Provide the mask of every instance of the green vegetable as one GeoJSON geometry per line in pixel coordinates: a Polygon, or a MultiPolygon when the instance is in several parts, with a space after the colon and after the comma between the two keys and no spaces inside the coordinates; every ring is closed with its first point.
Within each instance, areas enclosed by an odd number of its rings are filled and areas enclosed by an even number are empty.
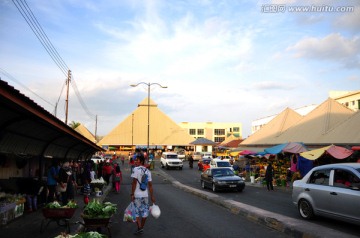
{"type": "Polygon", "coordinates": [[[94,199],[87,204],[84,209],[84,217],[89,218],[108,218],[110,217],[117,212],[117,205],[109,202],[101,203],[98,201],[94,199]]]}

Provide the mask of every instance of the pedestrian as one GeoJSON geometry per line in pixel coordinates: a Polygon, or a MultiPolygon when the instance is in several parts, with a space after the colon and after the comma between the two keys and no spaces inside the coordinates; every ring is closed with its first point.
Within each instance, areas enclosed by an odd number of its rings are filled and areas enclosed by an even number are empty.
{"type": "Polygon", "coordinates": [[[193,164],[194,160],[192,154],[190,154],[189,157],[189,167],[192,168],[193,168],[193,164]]]}
{"type": "Polygon", "coordinates": [[[121,161],[123,167],[125,163],[125,157],[123,156],[121,156],[121,161]]]}
{"type": "Polygon", "coordinates": [[[131,199],[135,206],[136,221],[137,229],[135,234],[142,234],[146,220],[149,214],[149,194],[151,199],[152,203],[155,203],[155,199],[153,195],[152,177],[149,169],[144,166],[145,162],[145,158],[142,154],[138,154],[136,158],[135,162],[138,166],[133,169],[133,173],[131,174],[131,178],[133,178],[132,182],[131,199]],[[148,184],[145,190],[140,190],[140,182],[142,178],[146,172],[148,184]]]}
{"type": "Polygon", "coordinates": [[[48,192],[47,203],[50,203],[54,201],[55,199],[56,193],[56,189],[58,177],[59,170],[60,168],[58,160],[54,159],[52,162],[52,164],[48,171],[47,176],[47,184],[48,192]]]}
{"type": "Polygon", "coordinates": [[[112,175],[113,169],[113,168],[110,164],[109,162],[106,162],[102,169],[102,171],[103,177],[107,184],[109,184],[111,175],[112,175]]]}
{"type": "Polygon", "coordinates": [[[122,173],[119,165],[117,166],[116,166],[114,175],[115,189],[115,190],[118,194],[120,190],[120,186],[122,181],[122,173]]]}
{"type": "Polygon", "coordinates": [[[68,192],[67,188],[69,179],[69,177],[71,174],[68,161],[65,161],[59,171],[58,181],[59,187],[63,188],[65,190],[59,191],[58,192],[60,193],[62,205],[66,205],[68,201],[68,192]]]}
{"type": "Polygon", "coordinates": [[[272,164],[273,163],[269,162],[267,168],[266,167],[265,178],[268,191],[272,190],[272,191],[274,190],[273,185],[273,180],[274,170],[272,166],[272,164]]]}

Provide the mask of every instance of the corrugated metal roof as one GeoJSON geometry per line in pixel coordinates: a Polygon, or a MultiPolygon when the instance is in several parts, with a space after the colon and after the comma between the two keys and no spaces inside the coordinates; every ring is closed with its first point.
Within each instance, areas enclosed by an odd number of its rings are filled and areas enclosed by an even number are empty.
{"type": "Polygon", "coordinates": [[[72,129],[64,123],[14,88],[10,86],[4,81],[0,80],[0,153],[5,154],[14,154],[30,156],[45,157],[74,160],[88,158],[93,153],[102,149],[72,129]]]}

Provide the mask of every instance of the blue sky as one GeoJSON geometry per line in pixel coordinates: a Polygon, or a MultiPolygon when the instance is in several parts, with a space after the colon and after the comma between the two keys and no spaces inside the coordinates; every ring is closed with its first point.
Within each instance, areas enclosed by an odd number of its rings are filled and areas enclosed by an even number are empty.
{"type": "MultiPolygon", "coordinates": [[[[279,113],[287,107],[294,109],[311,104],[319,104],[326,100],[331,90],[345,91],[360,90],[360,2],[355,0],[343,1],[321,0],[269,0],[265,1],[217,0],[167,0],[136,1],[130,0],[26,0],[29,6],[48,37],[66,64],[71,70],[78,89],[91,115],[84,110],[71,87],[70,92],[68,121],[79,121],[94,133],[95,123],[94,115],[98,115],[98,135],[106,135],[137,107],[138,103],[147,96],[147,86],[133,88],[128,85],[143,82],[159,83],[169,88],[151,87],[151,97],[158,105],[159,109],[176,122],[202,122],[206,121],[221,122],[243,122],[243,137],[250,135],[251,121],[279,113]],[[290,12],[289,8],[295,6],[305,7],[310,6],[330,7],[343,6],[353,7],[354,12],[290,12]],[[283,12],[269,12],[269,7],[278,8],[284,6],[283,12]]],[[[57,115],[62,121],[65,117],[65,93],[60,94],[66,77],[52,60],[11,0],[1,0],[0,5],[0,77],[50,112],[54,112],[54,106],[58,100],[57,115]]]]}

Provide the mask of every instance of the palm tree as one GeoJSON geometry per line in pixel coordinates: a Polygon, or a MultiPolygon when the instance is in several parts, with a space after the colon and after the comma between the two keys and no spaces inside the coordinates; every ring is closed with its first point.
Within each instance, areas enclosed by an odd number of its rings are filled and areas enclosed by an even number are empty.
{"type": "Polygon", "coordinates": [[[81,123],[80,122],[70,121],[72,122],[68,125],[73,129],[74,129],[78,127],[81,123]]]}

